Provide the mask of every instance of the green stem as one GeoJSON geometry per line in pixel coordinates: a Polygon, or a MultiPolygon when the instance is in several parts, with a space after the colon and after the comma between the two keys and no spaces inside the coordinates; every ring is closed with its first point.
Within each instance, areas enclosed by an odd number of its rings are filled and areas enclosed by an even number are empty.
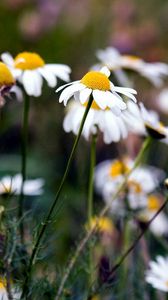
{"type": "MultiPolygon", "coordinates": [[[[66,271],[62,277],[62,278],[55,300],[59,300],[64,288],[64,286],[76,262],[76,261],[86,245],[95,232],[97,228],[97,226],[99,219],[105,215],[111,206],[111,202],[110,204],[107,204],[101,211],[97,220],[96,224],[89,230],[85,236],[81,241],[76,249],[76,250],[66,269],[66,271]]],[[[111,200],[111,201],[115,200],[123,189],[125,188],[128,178],[133,171],[140,163],[142,159],[144,154],[148,148],[152,140],[152,138],[151,137],[147,137],[143,144],[137,157],[134,163],[134,166],[130,170],[125,177],[125,178],[121,184],[118,188],[116,192],[113,196],[111,200]]]]}
{"type": "Polygon", "coordinates": [[[44,220],[41,224],[41,228],[36,240],[32,253],[27,271],[27,273],[23,286],[23,291],[21,297],[21,299],[25,299],[26,296],[28,292],[28,284],[31,278],[32,267],[35,261],[37,254],[39,250],[41,241],[48,225],[51,221],[52,214],[54,210],[65,182],[67,176],[74,156],[84,125],[87,116],[93,100],[92,95],[89,100],[82,119],[78,133],[74,142],[67,164],[64,174],[61,181],[54,200],[51,205],[47,214],[44,220]]]}
{"type": "Polygon", "coordinates": [[[22,154],[21,163],[21,170],[22,180],[21,189],[19,197],[19,201],[18,218],[20,221],[20,235],[22,244],[24,244],[24,228],[23,219],[24,201],[24,185],[26,178],[26,171],[27,153],[27,149],[28,131],[28,121],[29,113],[30,101],[29,96],[25,94],[24,105],[23,112],[23,116],[22,135],[22,141],[21,156],[22,154]]]}
{"type": "Polygon", "coordinates": [[[128,256],[136,246],[140,240],[144,235],[149,228],[151,224],[156,218],[165,207],[167,205],[168,201],[168,196],[165,201],[159,209],[154,215],[148,222],[147,224],[132,244],[125,252],[120,258],[118,262],[112,269],[110,273],[110,276],[117,270],[128,256]]]}
{"type": "MultiPolygon", "coordinates": [[[[93,213],[93,198],[94,180],[94,171],[96,159],[96,145],[97,135],[95,134],[96,135],[92,135],[91,142],[90,162],[90,171],[89,180],[88,199],[88,223],[90,226],[93,213]]],[[[90,243],[89,248],[89,285],[93,280],[94,267],[93,264],[92,245],[90,243]]]]}

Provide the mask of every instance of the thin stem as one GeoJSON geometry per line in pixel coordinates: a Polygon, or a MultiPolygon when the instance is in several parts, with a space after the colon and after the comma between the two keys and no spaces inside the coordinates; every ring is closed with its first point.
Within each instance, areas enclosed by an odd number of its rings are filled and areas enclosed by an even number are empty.
{"type": "MultiPolygon", "coordinates": [[[[84,248],[92,236],[96,231],[99,219],[105,215],[109,209],[111,205],[111,203],[110,203],[104,207],[101,211],[97,219],[97,221],[95,225],[89,230],[85,236],[81,241],[76,249],[75,253],[71,260],[70,261],[62,278],[55,300],[59,300],[59,299],[62,294],[64,287],[65,284],[79,256],[82,252],[84,248]]],[[[111,200],[111,202],[117,198],[121,191],[125,188],[128,178],[133,171],[140,163],[142,159],[144,154],[148,148],[152,140],[152,138],[151,137],[147,137],[142,146],[132,168],[126,175],[123,181],[118,188],[116,192],[113,196],[111,200]]]]}
{"type": "Polygon", "coordinates": [[[154,215],[148,222],[144,228],[132,244],[125,252],[121,257],[116,265],[114,266],[109,274],[109,277],[120,267],[123,262],[136,246],[140,240],[144,235],[149,228],[151,224],[156,218],[165,207],[167,205],[168,201],[168,196],[167,199],[165,201],[159,209],[154,215]]]}
{"type": "MultiPolygon", "coordinates": [[[[94,171],[96,159],[96,144],[97,136],[96,134],[91,136],[91,142],[90,161],[90,171],[89,180],[88,199],[88,223],[90,226],[93,213],[93,198],[94,180],[94,171]]],[[[94,270],[93,261],[92,245],[90,243],[89,248],[89,285],[93,280],[93,274],[94,270]]]]}
{"type": "Polygon", "coordinates": [[[37,254],[39,250],[41,241],[48,225],[51,221],[52,214],[54,210],[58,200],[63,187],[70,168],[76,149],[78,145],[79,141],[84,125],[87,116],[93,100],[92,96],[91,96],[86,107],[80,126],[78,133],[78,134],[75,139],[74,144],[71,151],[66,167],[64,174],[61,181],[54,200],[51,205],[47,214],[44,220],[41,224],[41,228],[36,240],[32,253],[27,271],[27,273],[23,286],[23,291],[21,296],[21,300],[25,298],[28,292],[28,284],[31,277],[32,267],[35,261],[37,254]]]}
{"type": "Polygon", "coordinates": [[[23,112],[23,116],[22,135],[22,144],[21,153],[22,157],[21,162],[21,170],[22,180],[21,189],[19,197],[19,204],[18,215],[18,219],[20,219],[20,231],[21,241],[23,245],[24,243],[24,229],[23,218],[24,200],[24,185],[26,178],[26,171],[27,153],[27,149],[28,131],[28,121],[29,113],[30,101],[29,96],[25,94],[24,105],[23,112]]]}

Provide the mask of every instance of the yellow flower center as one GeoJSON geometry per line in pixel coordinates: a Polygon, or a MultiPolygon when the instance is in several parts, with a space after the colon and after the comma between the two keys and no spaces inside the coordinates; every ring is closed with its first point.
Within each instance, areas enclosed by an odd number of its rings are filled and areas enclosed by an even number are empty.
{"type": "Polygon", "coordinates": [[[109,171],[110,176],[115,177],[120,175],[125,174],[129,171],[129,168],[124,162],[117,160],[113,163],[112,164],[109,171]]]}
{"type": "Polygon", "coordinates": [[[38,68],[44,66],[45,63],[43,59],[38,54],[29,52],[22,52],[16,56],[14,60],[14,64],[15,68],[21,69],[24,70],[33,70],[38,68]]]}
{"type": "Polygon", "coordinates": [[[168,279],[165,283],[165,284],[168,288],[168,279]]]}
{"type": "Polygon", "coordinates": [[[89,226],[89,229],[94,228],[95,225],[97,224],[98,231],[101,232],[108,233],[112,233],[112,232],[114,228],[114,226],[112,222],[109,218],[105,217],[102,217],[98,219],[97,217],[93,217],[90,222],[90,226],[87,225],[87,229],[89,226]]]}
{"type": "Polygon", "coordinates": [[[100,297],[98,295],[96,295],[94,296],[89,300],[100,300],[100,297]]]}
{"type": "Polygon", "coordinates": [[[148,209],[151,210],[158,210],[160,207],[160,202],[158,198],[159,197],[157,197],[154,195],[150,195],[148,198],[148,209]]]}
{"type": "Polygon", "coordinates": [[[0,278],[0,290],[3,289],[7,288],[6,287],[6,280],[2,278],[0,278]]]}
{"type": "Polygon", "coordinates": [[[12,74],[9,69],[4,63],[0,62],[0,87],[5,86],[9,86],[14,84],[15,82],[15,80],[12,74]]]}
{"type": "Polygon", "coordinates": [[[142,188],[140,184],[137,182],[133,180],[129,180],[128,183],[128,187],[132,189],[135,193],[140,194],[142,192],[142,188]]]}
{"type": "Polygon", "coordinates": [[[85,85],[87,87],[91,89],[96,90],[106,91],[110,89],[110,82],[107,76],[100,72],[94,71],[90,71],[81,79],[81,83],[85,85]]]}

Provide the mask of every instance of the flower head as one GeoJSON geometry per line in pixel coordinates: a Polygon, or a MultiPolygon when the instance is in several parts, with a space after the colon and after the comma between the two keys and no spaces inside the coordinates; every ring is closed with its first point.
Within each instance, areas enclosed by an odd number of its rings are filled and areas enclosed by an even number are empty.
{"type": "Polygon", "coordinates": [[[112,71],[120,69],[129,69],[135,71],[144,77],[146,77],[153,84],[158,87],[162,85],[163,81],[163,77],[168,76],[168,65],[164,63],[157,62],[153,63],[147,63],[139,57],[130,55],[122,55],[117,49],[112,47],[109,47],[104,50],[98,50],[97,52],[97,56],[100,61],[101,61],[102,65],[106,65],[112,71]]]}
{"type": "MultiPolygon", "coordinates": [[[[104,142],[108,144],[112,142],[117,142],[127,137],[127,131],[128,133],[127,127],[125,123],[120,116],[117,116],[109,109],[102,110],[96,103],[97,102],[93,101],[86,120],[84,126],[82,133],[86,140],[88,140],[91,134],[96,134],[99,130],[103,134],[103,138],[104,142]]],[[[81,103],[73,101],[68,106],[66,115],[64,119],[63,126],[65,131],[68,132],[72,131],[73,133],[77,135],[80,126],[81,120],[85,110],[86,102],[83,106],[81,103]]]]}
{"type": "Polygon", "coordinates": [[[43,79],[45,79],[50,87],[55,87],[57,83],[57,77],[65,81],[69,81],[69,74],[71,70],[67,65],[59,64],[45,64],[44,60],[39,54],[31,52],[23,52],[19,54],[14,58],[8,53],[3,53],[1,57],[3,61],[7,64],[11,71],[13,75],[23,86],[25,90],[28,95],[37,97],[41,95],[42,89],[43,79]]]}
{"type": "MultiPolygon", "coordinates": [[[[132,210],[139,210],[145,209],[148,205],[148,201],[149,193],[153,192],[163,178],[165,174],[161,170],[154,167],[148,166],[141,166],[136,168],[130,175],[127,181],[126,189],[121,192],[118,197],[115,201],[111,201],[113,196],[124,179],[125,176],[132,167],[134,162],[128,158],[124,158],[123,160],[111,160],[105,161],[96,166],[95,175],[95,185],[97,192],[101,194],[106,203],[110,205],[113,213],[117,211],[117,214],[123,214],[124,208],[125,198],[127,197],[129,205],[132,210]]],[[[154,207],[154,201],[153,204],[154,207]]]]}
{"type": "Polygon", "coordinates": [[[90,71],[83,76],[81,80],[76,81],[63,86],[57,89],[57,92],[64,89],[60,95],[59,102],[64,102],[64,105],[66,105],[68,100],[73,96],[83,104],[88,101],[91,94],[96,104],[102,109],[110,108],[115,114],[119,115],[121,111],[127,108],[126,104],[122,98],[118,94],[122,94],[136,102],[134,94],[138,93],[134,89],[114,86],[112,82],[108,78],[111,72],[107,68],[103,68],[99,71],[90,71]]]}
{"type": "Polygon", "coordinates": [[[166,292],[168,292],[168,271],[167,273],[168,267],[168,257],[157,256],[156,259],[156,261],[150,261],[149,264],[149,268],[146,272],[145,277],[146,282],[150,284],[156,289],[166,292]]]}
{"type": "MultiPolygon", "coordinates": [[[[0,181],[0,194],[12,194],[16,195],[20,194],[21,190],[22,181],[22,177],[21,174],[17,174],[14,176],[4,176],[0,181]]],[[[34,179],[30,180],[27,180],[24,182],[23,193],[30,196],[40,195],[43,193],[43,189],[42,188],[44,184],[44,180],[42,179],[34,179]]]]}
{"type": "Polygon", "coordinates": [[[141,115],[144,122],[145,127],[149,135],[153,137],[155,139],[167,139],[168,137],[168,128],[163,125],[158,119],[154,118],[151,115],[146,109],[142,103],[140,103],[141,115]]]}

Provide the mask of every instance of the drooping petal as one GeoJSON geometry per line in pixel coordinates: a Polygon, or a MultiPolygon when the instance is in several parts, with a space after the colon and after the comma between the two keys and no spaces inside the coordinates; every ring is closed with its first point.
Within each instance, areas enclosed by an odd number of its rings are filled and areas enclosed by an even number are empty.
{"type": "Polygon", "coordinates": [[[84,85],[80,83],[75,83],[77,84],[74,84],[66,88],[65,89],[61,94],[59,100],[60,104],[61,102],[65,102],[64,103],[65,106],[67,102],[72,96],[75,92],[80,91],[83,89],[85,89],[85,86],[84,85]]]}
{"type": "Polygon", "coordinates": [[[37,97],[41,95],[42,83],[42,79],[40,74],[36,71],[32,71],[26,70],[28,71],[24,71],[22,78],[22,82],[26,92],[28,95],[37,97]]]}
{"type": "Polygon", "coordinates": [[[55,87],[57,83],[57,80],[55,75],[51,72],[44,66],[43,68],[39,68],[38,70],[39,72],[44,78],[47,82],[50,87],[55,87]]]}
{"type": "Polygon", "coordinates": [[[86,88],[82,90],[81,90],[79,94],[79,99],[82,104],[83,104],[88,100],[90,95],[92,91],[92,89],[86,88]]]}

